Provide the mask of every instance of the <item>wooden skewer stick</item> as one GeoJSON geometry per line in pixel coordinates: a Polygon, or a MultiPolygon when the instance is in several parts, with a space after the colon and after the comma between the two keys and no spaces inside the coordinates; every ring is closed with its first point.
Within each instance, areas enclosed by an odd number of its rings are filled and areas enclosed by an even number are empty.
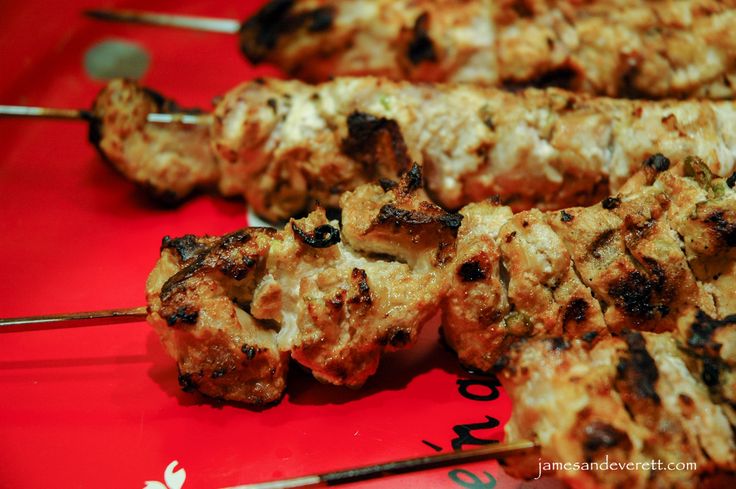
{"type": "Polygon", "coordinates": [[[88,16],[98,20],[118,22],[124,22],[162,26],[211,32],[230,34],[237,34],[240,30],[241,24],[238,20],[232,19],[166,14],[137,11],[121,10],[90,9],[83,12],[88,16]]]}
{"type": "MultiPolygon", "coordinates": [[[[80,120],[90,121],[96,118],[90,111],[78,109],[70,109],[39,107],[7,105],[0,105],[0,116],[17,117],[31,117],[57,119],[80,120]]],[[[192,125],[207,125],[211,123],[211,114],[165,113],[149,113],[147,116],[147,121],[153,123],[165,124],[170,123],[178,123],[192,125]]]]}
{"type": "Polygon", "coordinates": [[[417,471],[465,462],[494,459],[509,455],[516,455],[523,452],[536,449],[538,445],[531,441],[523,440],[506,444],[500,444],[488,445],[482,448],[406,459],[319,474],[268,482],[235,486],[226,489],[281,489],[311,487],[325,485],[338,485],[392,475],[417,471]]]}
{"type": "Polygon", "coordinates": [[[146,317],[147,312],[145,306],[132,308],[57,314],[37,316],[10,318],[0,318],[0,333],[19,332],[87,326],[143,321],[146,317]]]}

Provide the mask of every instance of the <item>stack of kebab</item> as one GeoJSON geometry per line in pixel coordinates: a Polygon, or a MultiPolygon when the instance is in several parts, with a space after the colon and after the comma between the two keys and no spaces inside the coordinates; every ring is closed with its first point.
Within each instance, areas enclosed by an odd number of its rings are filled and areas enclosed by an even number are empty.
{"type": "Polygon", "coordinates": [[[428,192],[436,203],[450,210],[496,195],[517,211],[530,208],[550,209],[595,203],[620,187],[644,159],[659,151],[677,160],[697,153],[716,175],[729,175],[736,159],[736,104],[732,101],[649,101],[621,100],[574,94],[556,89],[530,90],[512,93],[469,85],[418,85],[375,78],[342,78],[314,86],[297,81],[257,80],[243,84],[226,94],[217,104],[208,125],[154,124],[146,122],[147,113],[177,111],[176,105],[130,81],[114,80],[98,95],[93,108],[92,140],[111,163],[130,179],[171,200],[182,198],[197,187],[218,187],[224,196],[243,195],[256,213],[274,222],[310,211],[317,201],[327,207],[337,207],[341,193],[381,178],[395,179],[417,161],[423,165],[428,192]]]}
{"type": "MultiPolygon", "coordinates": [[[[560,462],[601,461],[607,453],[613,462],[696,461],[695,471],[573,471],[556,474],[569,482],[636,487],[694,487],[705,480],[736,473],[736,371],[736,178],[713,178],[703,161],[693,157],[673,166],[665,156],[650,158],[619,194],[593,206],[544,212],[533,210],[514,214],[510,208],[489,200],[450,213],[429,202],[420,187],[420,167],[415,165],[399,183],[366,184],[341,196],[342,224],[327,219],[322,208],[291,222],[281,231],[252,227],[220,238],[187,236],[163,241],[160,259],[147,282],[149,319],[178,365],[181,387],[226,399],[255,403],[275,401],[283,392],[289,357],[311,370],[317,379],[339,385],[360,386],[377,368],[381,351],[410,347],[426,319],[441,310],[445,338],[467,367],[497,372],[515,408],[506,429],[508,442],[526,438],[540,444],[542,460],[560,462]]],[[[538,475],[538,457],[509,459],[511,474],[528,478],[538,475]]]]}
{"type": "MultiPolygon", "coordinates": [[[[509,442],[521,437],[538,441],[544,461],[598,460],[605,451],[624,461],[690,458],[700,463],[694,472],[565,472],[557,475],[575,483],[650,487],[689,486],[734,472],[734,363],[736,206],[735,181],[711,177],[731,173],[736,155],[733,102],[641,102],[604,99],[552,90],[511,93],[468,86],[436,86],[347,78],[312,87],[298,82],[258,81],[240,86],[217,103],[211,126],[146,125],[146,113],[181,110],[158,95],[129,82],[114,81],[96,99],[91,139],[118,170],[162,196],[179,200],[196,187],[218,186],[224,195],[243,194],[258,213],[274,221],[313,209],[317,202],[342,209],[342,229],[319,208],[281,231],[250,228],[220,238],[187,236],[163,241],[162,255],[147,283],[149,318],[178,365],[182,387],[216,397],[252,403],[273,402],[282,395],[289,358],[309,368],[322,381],[357,387],[376,370],[381,351],[411,346],[423,322],[441,308],[445,338],[466,365],[499,374],[515,405],[507,431],[509,442]],[[421,189],[422,169],[409,163],[421,161],[431,199],[456,214],[435,205],[421,189]],[[597,206],[542,212],[566,206],[590,204],[617,190],[597,206]],[[623,185],[644,158],[644,169],[623,185]],[[681,163],[668,170],[670,163],[659,151],[681,163]],[[499,199],[469,205],[497,193],[499,199]],[[365,184],[379,177],[382,185],[365,184]]],[[[422,2],[412,2],[401,22],[365,24],[358,20],[382,15],[381,4],[275,1],[243,27],[242,42],[252,58],[275,60],[303,77],[322,77],[324,73],[376,72],[399,78],[473,80],[506,85],[560,82],[576,90],[609,95],[730,97],[733,66],[732,5],[727,2],[592,2],[577,8],[562,2],[517,2],[498,8],[490,2],[461,2],[464,9],[480,8],[492,15],[436,17],[422,2]],[[388,40],[408,16],[415,20],[385,54],[366,56],[375,36],[388,40]],[[476,29],[489,31],[491,49],[463,49],[476,29]],[[437,32],[475,18],[445,40],[437,32]],[[605,60],[596,58],[602,51],[619,53],[605,60]],[[505,55],[530,63],[500,62],[505,55]]],[[[537,459],[514,459],[512,472],[526,478],[537,475],[537,459]]]]}

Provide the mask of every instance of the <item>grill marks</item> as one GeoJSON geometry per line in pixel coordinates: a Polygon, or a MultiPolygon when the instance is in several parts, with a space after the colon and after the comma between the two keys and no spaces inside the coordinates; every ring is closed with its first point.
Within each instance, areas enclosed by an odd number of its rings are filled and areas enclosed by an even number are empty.
{"type": "Polygon", "coordinates": [[[267,59],[276,47],[280,38],[294,34],[301,30],[305,30],[310,33],[318,33],[328,31],[333,25],[335,14],[334,7],[328,6],[302,12],[293,12],[294,0],[271,0],[257,13],[244,23],[239,34],[241,51],[252,63],[258,63],[267,59]]]}
{"type": "Polygon", "coordinates": [[[292,220],[291,226],[296,236],[305,244],[314,248],[327,248],[340,242],[340,231],[336,228],[330,225],[326,224],[318,226],[311,232],[307,232],[303,230],[292,220]]]}
{"type": "Polygon", "coordinates": [[[368,171],[369,177],[383,176],[394,177],[402,173],[408,169],[411,162],[405,142],[399,126],[395,120],[377,117],[361,112],[355,111],[348,116],[347,121],[348,135],[342,142],[342,152],[347,156],[364,165],[368,171]]]}
{"type": "Polygon", "coordinates": [[[191,235],[175,239],[165,238],[161,249],[174,249],[183,263],[183,268],[167,280],[161,288],[161,316],[169,326],[192,325],[197,322],[201,300],[198,289],[203,281],[211,281],[224,289],[227,294],[240,304],[249,302],[255,283],[254,277],[249,281],[253,284],[245,290],[241,290],[247,277],[264,259],[270,239],[275,231],[267,228],[251,228],[226,235],[220,239],[207,237],[197,238],[191,235]]]}
{"type": "Polygon", "coordinates": [[[203,251],[207,248],[205,244],[195,236],[191,234],[188,234],[179,238],[171,238],[167,236],[164,237],[159,251],[166,249],[174,249],[178,254],[181,260],[184,262],[188,261],[203,251]]]}
{"type": "Polygon", "coordinates": [[[699,375],[717,401],[721,402],[725,399],[732,403],[736,402],[736,394],[723,387],[729,383],[722,377],[734,375],[733,368],[734,358],[723,358],[729,354],[724,352],[724,341],[728,340],[730,332],[736,330],[736,314],[730,315],[721,320],[715,319],[699,309],[686,334],[687,338],[687,345],[693,357],[697,359],[699,375]],[[722,338],[719,338],[721,332],[724,333],[722,338]]]}
{"type": "Polygon", "coordinates": [[[433,41],[429,35],[429,22],[430,18],[428,12],[424,12],[417,17],[411,32],[411,37],[406,50],[406,54],[408,58],[413,65],[417,65],[423,62],[436,62],[438,58],[433,41]]]}
{"type": "Polygon", "coordinates": [[[646,348],[646,344],[641,333],[637,332],[628,332],[623,336],[628,348],[628,353],[621,357],[617,366],[617,379],[618,389],[627,400],[627,404],[634,404],[646,402],[651,402],[658,405],[661,401],[656,389],[656,385],[659,375],[656,364],[646,348]]]}

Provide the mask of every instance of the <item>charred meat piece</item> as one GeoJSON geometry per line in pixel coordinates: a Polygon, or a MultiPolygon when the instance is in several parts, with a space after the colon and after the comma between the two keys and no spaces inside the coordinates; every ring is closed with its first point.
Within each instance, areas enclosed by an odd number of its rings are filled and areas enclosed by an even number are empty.
{"type": "Polygon", "coordinates": [[[733,102],[688,101],[651,102],[588,97],[553,89],[523,91],[515,93],[469,85],[415,85],[375,78],[343,78],[313,86],[295,81],[265,80],[243,84],[229,92],[216,107],[211,142],[220,162],[222,194],[244,196],[256,212],[271,219],[284,219],[313,208],[316,201],[327,207],[337,207],[341,193],[382,178],[396,180],[416,162],[423,167],[427,192],[435,203],[451,210],[495,195],[516,211],[537,207],[543,210],[593,204],[616,192],[646,159],[663,152],[675,163],[697,153],[715,175],[728,175],[734,167],[736,138],[736,107],[733,102]]]}
{"type": "Polygon", "coordinates": [[[107,161],[124,176],[167,204],[176,204],[196,189],[211,187],[217,182],[219,174],[216,161],[209,146],[209,128],[205,126],[171,123],[164,125],[147,122],[147,114],[154,113],[187,112],[171,101],[152,91],[127,80],[116,79],[112,81],[97,95],[92,108],[93,119],[90,124],[89,140],[107,161]]]}
{"type": "MultiPolygon", "coordinates": [[[[486,371],[505,366],[507,348],[525,338],[550,338],[563,350],[569,340],[579,338],[591,345],[612,335],[622,336],[629,330],[669,332],[682,330],[681,321],[699,312],[718,321],[731,314],[734,290],[722,286],[736,281],[732,248],[727,241],[715,252],[686,245],[691,235],[687,227],[677,230],[683,219],[698,219],[697,206],[716,205],[723,211],[726,227],[736,205],[736,192],[718,178],[710,178],[708,194],[680,162],[651,178],[647,165],[616,199],[621,203],[543,213],[537,210],[513,214],[509,208],[490,201],[467,206],[458,213],[447,212],[429,202],[421,187],[421,168],[413,165],[399,182],[363,186],[342,196],[342,227],[326,218],[323,209],[290,223],[280,232],[248,229],[220,238],[185,237],[165,240],[160,261],[149,281],[150,318],[190,382],[207,394],[250,402],[248,391],[231,394],[203,382],[197,374],[214,368],[196,368],[210,346],[198,338],[213,331],[239,337],[229,351],[241,350],[246,359],[257,351],[269,352],[263,359],[271,367],[247,374],[272,387],[267,400],[277,398],[283,390],[284,355],[311,369],[316,378],[339,385],[360,386],[377,368],[381,352],[412,345],[422,324],[441,308],[446,339],[466,366],[486,371]],[[702,259],[721,275],[704,280],[698,272],[702,259]],[[201,358],[183,348],[201,344],[201,358]]],[[[716,389],[720,396],[730,388],[730,326],[711,335],[720,346],[705,345],[697,352],[700,369],[728,386],[716,389]]],[[[217,364],[227,364],[235,372],[236,360],[220,359],[217,364]]],[[[215,387],[228,379],[217,373],[215,387]]]]}
{"type": "Polygon", "coordinates": [[[699,209],[705,206],[721,209],[725,228],[735,221],[730,215],[736,207],[736,193],[720,178],[710,178],[706,193],[693,176],[686,174],[684,163],[679,163],[650,180],[646,166],[617,197],[618,205],[597,205],[543,213],[537,210],[521,212],[512,217],[508,209],[489,202],[467,206],[460,211],[465,217],[458,233],[457,252],[448,269],[454,269],[453,284],[445,298],[443,327],[449,344],[467,366],[487,372],[505,363],[504,353],[510,344],[527,337],[566,338],[588,338],[592,343],[612,334],[619,335],[630,329],[659,332],[676,331],[682,318],[692,316],[697,310],[717,319],[736,312],[736,289],[728,286],[736,280],[735,247],[722,240],[716,250],[688,243],[701,234],[699,209]]]}
{"type": "MultiPolygon", "coordinates": [[[[301,220],[293,220],[281,231],[251,227],[220,238],[187,236],[164,240],[162,255],[147,283],[149,319],[178,365],[183,388],[197,390],[209,396],[248,403],[265,403],[279,400],[284,390],[289,357],[311,370],[316,378],[333,384],[359,388],[376,370],[382,352],[411,347],[424,323],[436,312],[447,287],[443,265],[452,258],[455,236],[448,232],[446,248],[427,247],[428,238],[419,243],[408,239],[393,241],[393,236],[408,232],[429,236],[442,218],[454,216],[435,207],[425,212],[420,204],[424,194],[410,183],[413,176],[406,175],[400,196],[390,190],[384,200],[387,205],[413,207],[418,224],[391,226],[391,234],[363,230],[346,221],[341,231],[336,221],[328,221],[321,208],[301,220]],[[402,261],[373,255],[373,248],[412,260],[402,261]],[[436,259],[440,250],[445,261],[436,259]]],[[[365,212],[369,199],[347,195],[344,207],[345,214],[361,213],[370,222],[379,222],[379,209],[365,212]]]]}
{"type": "MultiPolygon", "coordinates": [[[[176,199],[196,188],[216,185],[224,196],[244,196],[256,213],[272,221],[286,220],[314,209],[317,204],[337,209],[342,193],[381,179],[395,181],[417,164],[423,167],[426,190],[435,203],[449,210],[496,195],[516,212],[534,207],[544,210],[592,204],[616,192],[645,159],[652,175],[666,168],[665,163],[681,161],[697,153],[712,173],[726,176],[733,171],[736,154],[736,107],[733,102],[685,101],[652,102],[595,98],[552,89],[511,92],[468,85],[415,85],[373,78],[344,78],[314,86],[295,81],[257,80],[234,88],[217,103],[209,136],[202,126],[146,124],[146,112],[171,109],[131,83],[115,81],[97,98],[95,127],[100,149],[129,179],[176,199]]],[[[703,220],[709,227],[708,238],[724,243],[735,238],[717,210],[703,209],[703,220]]]]}
{"type": "Polygon", "coordinates": [[[313,82],[346,75],[379,75],[398,80],[472,82],[495,87],[555,86],[588,93],[620,97],[665,98],[688,97],[733,98],[736,79],[736,37],[730,27],[736,20],[736,3],[730,1],[694,0],[663,2],[647,0],[606,1],[477,0],[375,0],[370,2],[335,0],[272,0],[243,24],[240,36],[241,50],[252,63],[268,62],[277,65],[289,74],[313,82]]]}
{"type": "Polygon", "coordinates": [[[554,341],[538,339],[521,341],[510,348],[507,365],[499,377],[514,406],[512,417],[506,427],[506,440],[531,439],[540,443],[542,453],[506,459],[506,471],[515,476],[529,479],[538,477],[540,464],[569,463],[572,470],[548,470],[542,475],[553,475],[576,487],[630,487],[634,488],[701,487],[711,478],[723,477],[733,483],[736,470],[736,443],[733,429],[726,412],[727,406],[712,399],[705,383],[688,365],[691,350],[680,342],[676,334],[628,332],[620,337],[609,337],[592,345],[580,339],[570,340],[564,348],[555,348],[554,341]],[[588,471],[581,463],[604,462],[607,458],[609,463],[641,463],[638,470],[610,471],[596,466],[588,471]],[[698,466],[682,470],[667,470],[645,463],[653,460],[664,465],[693,461],[698,466]]]}

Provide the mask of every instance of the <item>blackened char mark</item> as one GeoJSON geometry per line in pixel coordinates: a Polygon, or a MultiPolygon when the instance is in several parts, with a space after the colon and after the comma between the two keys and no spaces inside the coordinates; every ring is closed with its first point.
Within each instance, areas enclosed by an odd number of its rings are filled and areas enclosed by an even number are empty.
{"type": "Polygon", "coordinates": [[[247,360],[252,360],[257,355],[260,350],[258,347],[252,346],[247,344],[243,344],[241,347],[241,351],[245,356],[247,360]]]}
{"type": "Polygon", "coordinates": [[[241,247],[250,241],[252,237],[248,230],[241,230],[227,235],[226,234],[214,250],[217,258],[217,268],[226,276],[239,281],[244,279],[257,262],[257,257],[255,257],[240,253],[241,247]]]}
{"type": "Polygon", "coordinates": [[[736,246],[736,222],[733,221],[729,222],[723,210],[719,210],[712,213],[707,217],[705,221],[717,235],[719,239],[729,247],[733,247],[736,246]]]}
{"type": "Polygon", "coordinates": [[[367,281],[367,275],[365,270],[358,268],[353,268],[351,275],[351,279],[357,290],[357,294],[348,300],[352,304],[362,304],[366,306],[372,306],[372,300],[370,288],[367,281]]]}
{"type": "Polygon", "coordinates": [[[296,222],[292,222],[291,227],[298,238],[304,243],[313,248],[325,248],[330,247],[340,242],[340,233],[338,229],[330,225],[326,224],[318,226],[310,233],[299,228],[296,222]]]}
{"type": "Polygon", "coordinates": [[[714,340],[714,335],[718,329],[728,326],[736,324],[736,314],[730,315],[721,320],[713,318],[704,312],[699,310],[696,314],[695,319],[690,328],[690,334],[687,344],[702,362],[702,369],[701,376],[705,384],[711,388],[718,388],[720,383],[720,376],[722,371],[729,368],[719,355],[723,345],[714,340]]]}
{"type": "Polygon", "coordinates": [[[397,187],[398,185],[399,184],[395,181],[390,179],[385,178],[381,178],[380,180],[379,178],[379,184],[384,192],[386,192],[397,187]]]}
{"type": "Polygon", "coordinates": [[[727,186],[730,188],[734,188],[734,187],[736,184],[736,172],[733,172],[726,180],[727,186]]]}
{"type": "Polygon", "coordinates": [[[611,245],[613,241],[616,237],[616,229],[610,229],[600,233],[593,242],[589,245],[588,249],[588,253],[594,258],[599,259],[603,256],[603,252],[605,248],[611,245]]]}
{"type": "Polygon", "coordinates": [[[551,350],[556,351],[561,351],[568,350],[571,346],[569,342],[565,338],[561,337],[554,337],[547,340],[549,341],[551,350]]]}
{"type": "Polygon", "coordinates": [[[564,210],[563,209],[560,213],[560,219],[561,221],[566,223],[572,221],[575,217],[571,214],[570,214],[564,210]]]}
{"type": "Polygon", "coordinates": [[[640,332],[628,332],[624,334],[624,339],[628,347],[628,353],[621,358],[617,366],[617,377],[623,384],[625,391],[633,394],[637,400],[648,400],[657,404],[661,403],[655,387],[658,377],[658,370],[655,362],[646,349],[645,340],[640,332]]]}
{"type": "Polygon", "coordinates": [[[488,264],[476,258],[462,263],[458,270],[458,275],[463,282],[473,282],[486,279],[488,271],[488,264]]]}
{"type": "Polygon", "coordinates": [[[432,62],[436,62],[438,58],[435,49],[434,43],[428,33],[429,23],[429,13],[423,12],[416,20],[413,29],[412,37],[407,49],[407,56],[413,65],[417,65],[422,62],[427,61],[432,62]]]}
{"type": "Polygon", "coordinates": [[[259,11],[243,23],[240,32],[240,48],[244,55],[253,63],[259,63],[266,59],[270,53],[276,46],[278,41],[281,36],[293,33],[299,29],[305,28],[309,32],[322,32],[330,29],[333,25],[335,14],[334,7],[327,6],[308,11],[296,13],[291,12],[295,0],[271,0],[259,11]]]}
{"type": "Polygon", "coordinates": [[[570,321],[574,321],[578,323],[585,321],[589,305],[585,299],[581,298],[575,298],[566,305],[563,317],[563,330],[570,321]]]}
{"type": "Polygon", "coordinates": [[[621,199],[620,198],[612,197],[608,197],[601,202],[602,207],[607,210],[611,210],[615,209],[619,207],[621,203],[621,199]]]}
{"type": "Polygon", "coordinates": [[[198,317],[199,311],[193,310],[188,307],[179,307],[173,314],[165,318],[167,322],[168,326],[173,326],[177,325],[181,323],[190,324],[196,324],[198,317]]]}
{"type": "Polygon", "coordinates": [[[410,193],[422,187],[423,179],[421,165],[420,167],[417,163],[413,163],[409,171],[405,173],[401,180],[402,186],[402,191],[406,194],[410,193]]]}
{"type": "Polygon", "coordinates": [[[649,320],[665,316],[669,313],[669,307],[665,304],[654,304],[654,294],[664,288],[664,276],[660,269],[654,268],[653,280],[648,278],[640,272],[635,270],[627,274],[623,277],[611,283],[608,291],[618,307],[622,308],[627,315],[634,318],[649,320]]]}
{"type": "Polygon", "coordinates": [[[260,250],[255,247],[250,254],[246,252],[246,244],[250,242],[253,234],[258,233],[272,236],[276,230],[269,228],[254,228],[242,230],[226,235],[210,247],[203,250],[192,258],[189,263],[166,281],[162,287],[161,292],[162,305],[164,309],[170,301],[176,300],[176,294],[186,289],[188,280],[196,275],[210,271],[217,270],[227,276],[236,280],[242,280],[258,263],[260,250]]]}
{"type": "Polygon", "coordinates": [[[716,343],[713,339],[713,335],[718,329],[729,325],[736,324],[736,314],[730,315],[721,320],[716,319],[711,317],[706,313],[699,309],[696,314],[695,319],[690,329],[690,336],[688,340],[688,345],[693,348],[708,350],[712,353],[717,353],[720,348],[720,344],[716,343]]]}
{"type": "Polygon", "coordinates": [[[198,387],[197,383],[194,380],[191,373],[183,373],[180,369],[178,377],[178,382],[182,391],[186,392],[190,392],[195,391],[198,387]]]}
{"type": "Polygon", "coordinates": [[[401,209],[391,204],[386,204],[381,208],[377,217],[377,222],[380,224],[390,223],[399,228],[403,226],[418,226],[430,224],[437,224],[452,231],[455,236],[461,224],[463,216],[458,213],[451,213],[443,212],[439,215],[435,215],[418,211],[401,209]]]}
{"type": "Polygon", "coordinates": [[[650,156],[645,160],[644,165],[653,168],[655,171],[660,172],[666,171],[670,165],[670,160],[666,157],[660,153],[655,154],[650,156]]]}
{"type": "Polygon", "coordinates": [[[518,91],[528,87],[543,88],[556,87],[570,90],[574,89],[581,77],[581,73],[572,66],[563,66],[544,72],[536,77],[524,80],[504,80],[503,85],[507,90],[514,91],[518,91]]]}
{"type": "Polygon", "coordinates": [[[588,343],[589,343],[593,342],[598,336],[600,334],[596,331],[588,331],[581,336],[582,340],[588,343]]]}
{"type": "Polygon", "coordinates": [[[530,18],[534,16],[534,11],[532,6],[525,0],[513,0],[509,6],[520,18],[530,18]]]}
{"type": "Polygon", "coordinates": [[[166,249],[174,249],[178,254],[183,263],[188,261],[207,249],[206,245],[199,241],[195,235],[189,234],[178,238],[172,238],[168,236],[164,237],[159,251],[166,249]]]}
{"type": "Polygon", "coordinates": [[[610,424],[599,421],[593,421],[585,426],[583,432],[584,436],[583,441],[583,447],[587,455],[590,456],[602,449],[608,449],[619,446],[631,447],[630,439],[626,433],[617,429],[610,424]]]}
{"type": "Polygon", "coordinates": [[[379,344],[384,346],[389,345],[396,348],[400,348],[408,345],[411,341],[412,335],[410,330],[402,327],[393,327],[384,334],[378,340],[379,344]]]}
{"type": "Polygon", "coordinates": [[[365,166],[374,177],[380,167],[387,169],[388,173],[397,175],[407,170],[411,162],[405,142],[398,123],[392,119],[380,118],[361,112],[355,111],[347,117],[348,135],[342,142],[342,153],[365,166]]]}

